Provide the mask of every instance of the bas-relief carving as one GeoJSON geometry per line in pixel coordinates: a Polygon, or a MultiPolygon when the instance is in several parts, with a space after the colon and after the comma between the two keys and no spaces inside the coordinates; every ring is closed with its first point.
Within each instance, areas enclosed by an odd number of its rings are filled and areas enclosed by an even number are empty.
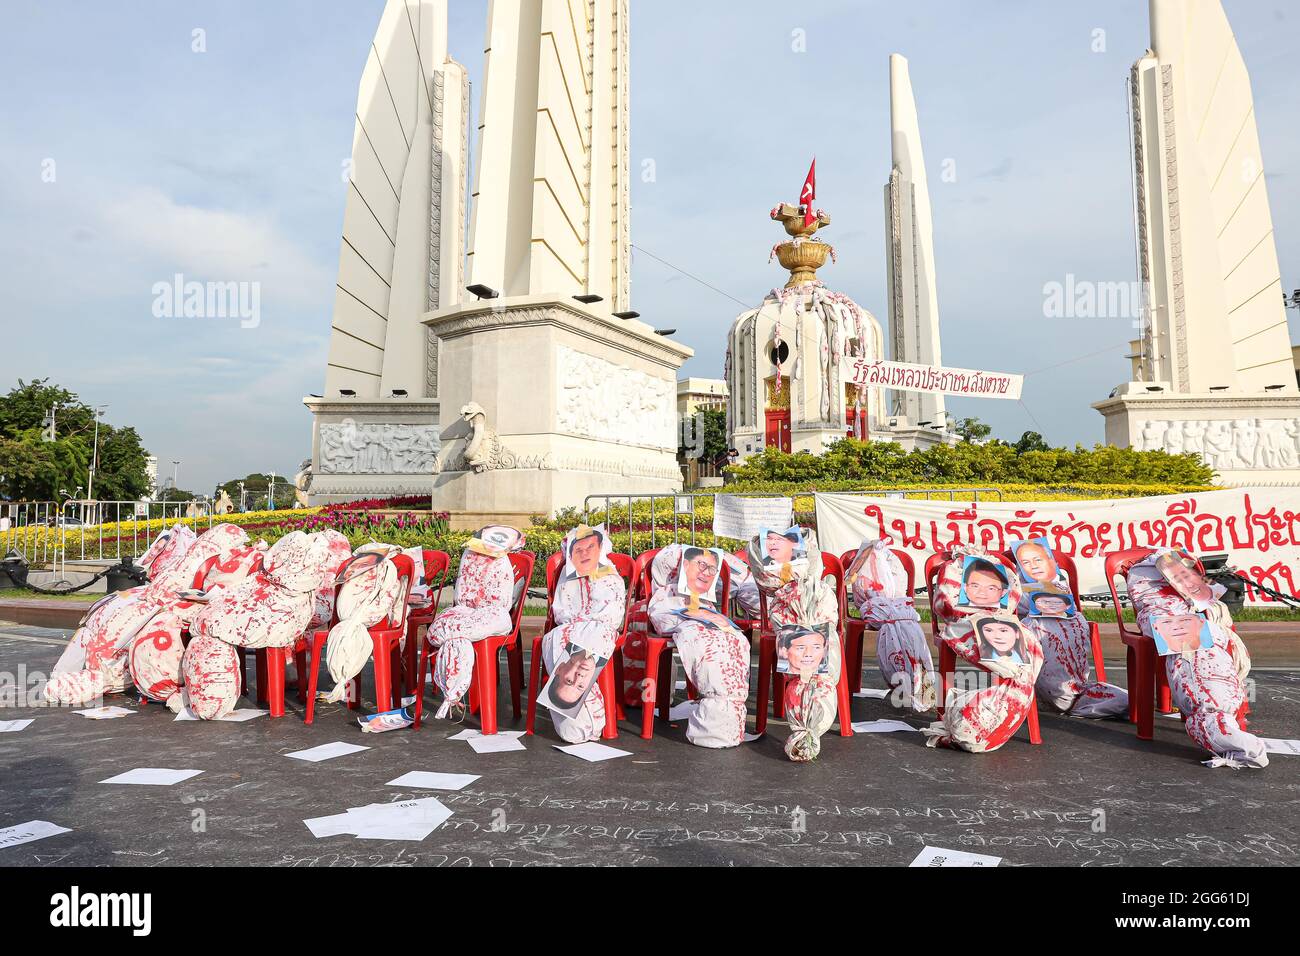
{"type": "Polygon", "coordinates": [[[443,433],[443,447],[433,464],[434,473],[469,471],[478,474],[488,471],[517,469],[556,470],[552,455],[519,456],[510,451],[501,441],[496,431],[488,425],[486,411],[477,403],[471,401],[460,409],[460,419],[443,433]]]}
{"type": "Polygon", "coordinates": [[[557,431],[602,441],[667,449],[676,446],[673,434],[675,394],[675,384],[575,350],[561,345],[557,352],[557,431]]]}
{"type": "Polygon", "coordinates": [[[1164,450],[1171,454],[1194,453],[1200,455],[1210,467],[1220,471],[1233,470],[1295,468],[1300,464],[1300,419],[1256,419],[1245,418],[1228,420],[1145,421],[1132,446],[1139,451],[1164,450]]]}
{"type": "Polygon", "coordinates": [[[432,470],[440,445],[437,427],[432,425],[378,423],[358,423],[347,421],[338,423],[326,423],[319,426],[321,474],[376,474],[380,475],[427,474],[432,470]]]}

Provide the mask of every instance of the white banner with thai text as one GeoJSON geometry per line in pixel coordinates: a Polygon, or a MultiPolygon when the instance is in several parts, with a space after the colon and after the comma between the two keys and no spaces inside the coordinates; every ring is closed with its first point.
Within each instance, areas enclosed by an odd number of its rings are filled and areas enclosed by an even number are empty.
{"type": "Polygon", "coordinates": [[[841,374],[843,381],[848,384],[921,392],[950,394],[959,396],[1015,400],[1020,398],[1023,381],[1022,375],[955,368],[912,364],[881,360],[857,359],[841,363],[841,374]]]}
{"type": "MultiPolygon", "coordinates": [[[[890,538],[893,546],[914,555],[919,575],[926,556],[962,544],[977,544],[991,551],[1006,551],[1013,541],[1046,535],[1053,549],[1072,557],[1078,566],[1081,593],[1105,593],[1104,554],[1134,548],[1181,548],[1196,556],[1227,552],[1229,564],[1246,577],[1282,593],[1300,598],[1300,498],[1293,489],[1250,488],[1143,498],[1038,502],[959,502],[894,499],[835,493],[815,494],[818,538],[822,550],[837,554],[857,548],[864,538],[890,538]]],[[[1247,602],[1267,606],[1280,603],[1247,589],[1247,602]]]]}

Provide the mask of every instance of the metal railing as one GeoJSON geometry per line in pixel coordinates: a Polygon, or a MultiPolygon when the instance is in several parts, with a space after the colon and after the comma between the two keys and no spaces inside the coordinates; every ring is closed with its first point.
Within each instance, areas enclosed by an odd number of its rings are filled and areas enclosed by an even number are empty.
{"type": "MultiPolygon", "coordinates": [[[[661,535],[664,543],[683,543],[683,535],[690,534],[685,543],[696,545],[697,530],[712,532],[712,500],[719,494],[738,497],[812,499],[814,491],[784,494],[769,492],[728,492],[725,488],[715,492],[682,492],[674,494],[592,494],[583,499],[583,513],[588,521],[603,512],[605,526],[611,535],[649,535],[649,549],[658,548],[661,535]],[[702,514],[701,499],[707,499],[710,508],[702,514]]],[[[877,489],[834,493],[873,497],[921,497],[925,500],[946,497],[948,501],[967,500],[1002,500],[1002,490],[990,487],[907,489],[895,491],[877,489]]],[[[794,507],[795,522],[815,528],[815,512],[794,507]]]]}
{"type": "Polygon", "coordinates": [[[156,502],[138,501],[88,501],[70,500],[62,503],[47,501],[14,502],[0,501],[0,557],[12,553],[20,554],[28,564],[56,567],[70,561],[116,561],[127,555],[135,556],[143,553],[160,530],[150,529],[148,522],[193,519],[196,531],[208,530],[216,521],[209,503],[201,500],[156,502]]]}

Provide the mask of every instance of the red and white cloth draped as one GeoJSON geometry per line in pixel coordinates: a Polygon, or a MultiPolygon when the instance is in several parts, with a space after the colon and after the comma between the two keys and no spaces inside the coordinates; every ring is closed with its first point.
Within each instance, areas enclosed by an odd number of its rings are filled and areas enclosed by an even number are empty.
{"type": "Polygon", "coordinates": [[[233,711],[241,692],[239,657],[236,648],[216,638],[196,635],[185,649],[182,664],[182,674],[184,685],[180,694],[174,695],[167,701],[169,707],[179,713],[182,707],[187,707],[197,717],[204,720],[216,719],[233,711]]]}
{"type": "Polygon", "coordinates": [[[779,567],[765,567],[760,539],[757,535],[749,542],[748,559],[756,584],[765,597],[769,622],[774,629],[782,625],[829,626],[828,665],[826,673],[819,673],[806,680],[792,674],[786,685],[786,714],[791,731],[785,745],[785,753],[792,761],[805,762],[813,759],[820,753],[820,737],[829,729],[837,714],[837,689],[842,667],[841,639],[839,631],[839,607],[833,578],[822,578],[823,564],[815,533],[801,528],[807,558],[779,567]]]}
{"type": "Polygon", "coordinates": [[[732,553],[724,552],[723,557],[728,567],[730,576],[729,597],[731,614],[749,620],[758,620],[760,613],[759,589],[747,562],[732,553]]]}
{"type": "Polygon", "coordinates": [[[256,648],[293,646],[303,635],[312,618],[317,591],[332,577],[330,571],[331,543],[322,535],[308,535],[298,530],[277,541],[264,556],[262,569],[235,587],[223,590],[192,620],[191,633],[195,636],[213,637],[233,646],[256,648]]]}
{"type": "MultiPolygon", "coordinates": [[[[1245,729],[1244,711],[1248,698],[1245,682],[1251,666],[1247,649],[1235,631],[1229,610],[1216,599],[1205,613],[1213,639],[1212,647],[1165,656],[1163,661],[1173,702],[1183,716],[1185,729],[1192,740],[1215,757],[1205,762],[1208,767],[1227,766],[1237,769],[1266,767],[1269,761],[1263,742],[1245,729]]],[[[1196,614],[1195,608],[1176,592],[1155,566],[1159,551],[1132,566],[1126,574],[1128,592],[1140,630],[1150,638],[1153,620],[1164,616],[1196,614]]]]}
{"type": "Polygon", "coordinates": [[[942,567],[936,591],[932,598],[932,608],[941,623],[940,640],[951,648],[956,656],[977,667],[973,675],[957,675],[968,680],[972,677],[974,686],[954,686],[948,690],[943,717],[923,730],[928,747],[944,746],[976,753],[996,750],[1013,735],[1034,705],[1033,688],[1043,661],[1043,652],[1036,635],[1021,626],[1026,657],[1021,663],[980,661],[978,637],[970,620],[972,616],[996,613],[1012,620],[1022,595],[1017,573],[999,556],[974,547],[959,550],[942,567]],[[1007,607],[978,608],[958,606],[957,602],[961,588],[964,556],[970,554],[1002,566],[1008,581],[1007,607]]]}
{"type": "Polygon", "coordinates": [[[343,579],[337,593],[335,610],[338,621],[329,631],[325,654],[329,672],[336,685],[320,697],[325,701],[338,702],[344,699],[349,685],[362,670],[374,651],[368,629],[388,619],[395,627],[405,624],[406,592],[392,558],[402,552],[399,548],[385,545],[365,545],[358,549],[353,561],[347,564],[340,573],[343,579]]]}
{"type": "MultiPolygon", "coordinates": [[[[1018,611],[1026,627],[1039,639],[1045,659],[1035,684],[1038,695],[1057,709],[1078,717],[1099,718],[1127,716],[1128,696],[1124,689],[1112,684],[1091,679],[1091,625],[1079,610],[1065,618],[1028,616],[1030,607],[1027,595],[1021,600],[1018,611]]],[[[1061,571],[1056,584],[1061,591],[1068,592],[1069,586],[1068,577],[1061,571]]]]}
{"type": "Polygon", "coordinates": [[[908,590],[907,571],[885,541],[865,539],[846,571],[846,585],[866,627],[877,631],[877,655],[880,672],[889,687],[903,691],[902,705],[920,713],[934,709],[937,696],[933,662],[928,641],[908,590]]]}
{"type": "MultiPolygon", "coordinates": [[[[128,671],[141,696],[172,705],[171,697],[179,692],[182,682],[183,635],[207,604],[177,600],[164,604],[164,609],[153,618],[132,641],[127,659],[128,671]]],[[[265,542],[259,541],[252,545],[241,546],[205,559],[196,574],[199,587],[212,597],[226,590],[235,588],[259,567],[266,549],[265,542]]]]}
{"type": "MultiPolygon", "coordinates": [[[[700,600],[700,609],[687,618],[678,612],[687,612],[689,599],[676,591],[685,545],[673,544],[662,549],[650,566],[652,592],[646,612],[649,624],[659,636],[671,638],[690,682],[698,692],[698,704],[687,722],[686,737],[694,745],[710,748],[736,747],[743,741],[749,685],[750,646],[744,635],[708,601],[700,600]]],[[[669,686],[656,688],[656,693],[671,695],[673,688],[669,686]]],[[[646,679],[654,681],[658,675],[647,675],[646,679]]],[[[652,705],[638,700],[640,706],[652,705]]]]}
{"type": "MultiPolygon", "coordinates": [[[[607,662],[612,656],[623,621],[627,598],[625,581],[618,573],[594,577],[562,577],[557,584],[551,607],[551,614],[556,626],[544,636],[542,644],[543,659],[548,673],[554,673],[555,663],[564,655],[566,644],[572,644],[607,662]]],[[[606,720],[606,707],[616,705],[605,700],[598,683],[586,694],[581,712],[571,717],[550,709],[557,732],[567,743],[578,743],[600,739],[606,720]]],[[[571,542],[566,538],[564,546],[567,554],[571,542]]]]}
{"type": "Polygon", "coordinates": [[[337,575],[352,557],[352,547],[347,538],[335,530],[329,529],[318,533],[326,554],[324,584],[315,591],[312,616],[305,633],[309,635],[315,631],[328,628],[333,620],[337,575]]]}
{"type": "Polygon", "coordinates": [[[466,549],[462,554],[455,585],[453,606],[440,612],[428,629],[427,638],[436,650],[433,678],[445,697],[435,717],[447,717],[453,705],[459,703],[468,690],[472,679],[474,661],[473,642],[509,633],[511,626],[511,612],[516,596],[513,568],[507,555],[495,557],[466,549]]]}
{"type": "Polygon", "coordinates": [[[176,591],[190,587],[199,568],[209,558],[247,544],[247,533],[231,524],[216,525],[197,538],[189,528],[179,524],[155,541],[145,553],[152,578],[145,586],[105,598],[89,611],[57,663],[43,693],[50,703],[73,705],[88,703],[106,694],[125,691],[129,678],[128,653],[134,639],[156,615],[182,605],[176,591]]]}

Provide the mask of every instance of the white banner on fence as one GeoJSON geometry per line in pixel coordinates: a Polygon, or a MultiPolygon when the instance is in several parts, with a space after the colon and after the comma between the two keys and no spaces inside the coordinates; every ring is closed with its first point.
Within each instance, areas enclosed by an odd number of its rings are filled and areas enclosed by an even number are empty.
{"type": "Polygon", "coordinates": [[[921,365],[880,360],[858,359],[841,364],[841,376],[845,383],[910,391],[950,394],[963,396],[1014,400],[1020,398],[1023,381],[1022,375],[945,367],[921,365]]]}
{"type": "MultiPolygon", "coordinates": [[[[1054,549],[1073,557],[1078,567],[1081,593],[1107,592],[1103,559],[1106,553],[1137,547],[1180,547],[1195,555],[1228,553],[1228,563],[1248,578],[1285,594],[1300,597],[1300,501],[1294,489],[1251,488],[1143,498],[1041,502],[961,502],[889,499],[831,493],[815,494],[819,546],[835,554],[858,547],[864,538],[892,538],[893,546],[910,552],[917,561],[918,581],[925,556],[961,544],[976,543],[991,551],[1005,551],[1014,540],[1046,535],[1054,549]]],[[[1248,589],[1247,602],[1269,605],[1274,599],[1258,598],[1248,589]]]]}
{"type": "Polygon", "coordinates": [[[793,503],[790,497],[750,497],[722,494],[717,494],[714,499],[713,533],[718,536],[747,541],[763,527],[784,530],[793,524],[793,503]]]}

